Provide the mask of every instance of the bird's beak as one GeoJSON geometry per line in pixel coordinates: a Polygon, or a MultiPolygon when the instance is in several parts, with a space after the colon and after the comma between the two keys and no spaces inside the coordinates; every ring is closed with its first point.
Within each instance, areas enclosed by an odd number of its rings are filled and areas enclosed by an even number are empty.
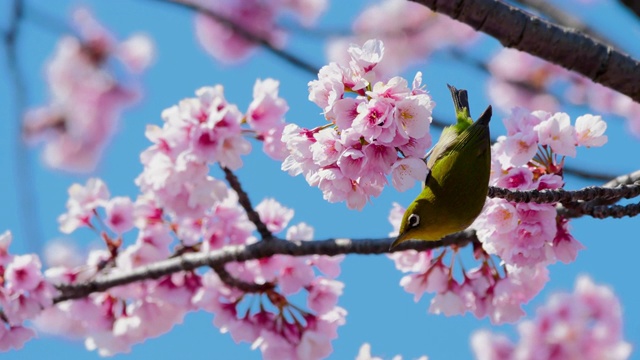
{"type": "Polygon", "coordinates": [[[402,243],[406,241],[404,234],[400,234],[391,245],[389,249],[390,250],[392,250],[402,243]]]}

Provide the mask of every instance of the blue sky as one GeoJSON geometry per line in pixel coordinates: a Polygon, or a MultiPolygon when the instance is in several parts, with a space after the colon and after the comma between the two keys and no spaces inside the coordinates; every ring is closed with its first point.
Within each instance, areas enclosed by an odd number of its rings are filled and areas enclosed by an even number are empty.
{"type": "MultiPolygon", "coordinates": [[[[201,86],[224,84],[226,98],[244,110],[250,101],[253,84],[257,78],[272,77],[281,81],[280,93],[290,105],[286,120],[310,127],[321,124],[320,110],[307,100],[307,82],[315,76],[294,68],[263,50],[240,66],[224,66],[215,62],[199,47],[193,33],[192,13],[157,1],[133,0],[84,2],[61,0],[50,2],[30,0],[28,4],[63,20],[77,5],[86,4],[100,21],[122,38],[140,30],[155,38],[158,58],[143,78],[145,96],[140,104],[126,112],[119,129],[97,170],[92,175],[104,179],[113,195],[137,196],[133,180],[142,170],[138,154],[150,144],[143,135],[146,124],[160,124],[160,111],[193,94],[201,86]]],[[[397,285],[401,275],[385,256],[350,256],[343,263],[341,279],[347,285],[339,303],[348,310],[347,324],[339,329],[339,338],[333,342],[335,359],[354,358],[363,342],[371,342],[374,354],[388,358],[400,353],[410,360],[426,353],[432,359],[458,359],[471,357],[469,337],[474,330],[490,327],[489,322],[469,315],[450,318],[426,313],[431,296],[425,296],[418,304],[397,285]]],[[[254,153],[245,158],[245,166],[237,173],[255,204],[268,196],[297,211],[292,223],[303,221],[315,227],[317,238],[340,237],[366,238],[385,237],[391,228],[386,219],[393,201],[406,205],[414,198],[419,187],[401,194],[389,187],[361,212],[347,210],[345,204],[327,204],[318,189],[309,187],[301,176],[294,178],[281,171],[279,164],[258,151],[260,145],[256,144],[254,153]]],[[[524,308],[530,317],[553,291],[572,289],[577,274],[590,274],[597,283],[609,284],[621,298],[625,320],[625,336],[636,348],[640,343],[640,292],[633,271],[639,250],[638,219],[598,220],[585,218],[572,221],[573,235],[587,247],[571,265],[557,264],[550,267],[551,280],[539,296],[524,308]]],[[[27,161],[32,173],[33,191],[38,201],[38,212],[29,223],[40,228],[44,239],[61,238],[56,219],[64,210],[68,187],[75,182],[84,183],[88,176],[57,172],[43,167],[37,151],[32,151],[29,159],[17,159],[14,150],[16,125],[13,91],[7,80],[6,57],[2,54],[0,64],[0,167],[3,171],[0,183],[0,232],[10,228],[14,235],[13,252],[27,252],[18,211],[16,161],[27,161]]],[[[135,346],[130,358],[175,357],[186,354],[192,359],[259,359],[261,354],[245,344],[238,345],[211,324],[212,314],[200,312],[188,315],[184,324],[175,327],[171,333],[135,346]]],[[[469,90],[472,110],[479,111],[489,103],[484,93],[486,76],[444,55],[438,55],[427,63],[413,68],[403,75],[411,79],[416,70],[424,72],[424,81],[437,104],[435,115],[451,121],[452,109],[445,83],[469,90]]],[[[624,174],[638,169],[639,141],[626,133],[623,119],[607,116],[610,143],[599,149],[579,149],[578,157],[567,161],[570,165],[615,174],[624,174]]],[[[43,62],[51,56],[58,34],[38,26],[26,15],[18,47],[20,66],[28,91],[28,103],[32,106],[44,103],[47,98],[43,80],[43,62]]],[[[593,6],[571,6],[571,12],[617,40],[632,56],[640,57],[639,22],[611,2],[601,2],[593,6]]],[[[42,335],[20,351],[3,354],[3,358],[31,359],[63,356],[69,360],[99,357],[85,350],[82,342],[63,340],[42,335]]],[[[354,1],[341,8],[335,1],[322,19],[321,26],[329,28],[348,28],[351,20],[366,1],[354,1]]],[[[314,38],[294,37],[287,48],[318,66],[323,65],[323,46],[314,38]]],[[[473,50],[481,58],[499,49],[495,40],[483,38],[473,50]]],[[[79,247],[85,248],[98,243],[92,235],[82,233],[70,236],[79,247]]],[[[575,189],[599,183],[568,176],[566,188],[575,189]]],[[[5,29],[9,0],[0,5],[0,25],[5,29]]],[[[500,121],[493,121],[492,131],[495,136],[504,131],[500,121]]],[[[494,328],[513,335],[513,325],[494,328]]],[[[581,114],[580,109],[566,108],[573,118],[581,114]]]]}

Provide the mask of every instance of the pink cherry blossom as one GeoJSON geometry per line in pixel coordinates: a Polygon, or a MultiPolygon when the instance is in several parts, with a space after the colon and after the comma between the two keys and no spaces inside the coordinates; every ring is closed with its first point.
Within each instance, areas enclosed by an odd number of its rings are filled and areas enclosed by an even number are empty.
{"type": "Polygon", "coordinates": [[[11,326],[8,328],[3,327],[5,326],[0,326],[0,351],[7,351],[11,349],[21,349],[26,341],[36,336],[35,332],[31,329],[21,326],[11,326]]]}
{"type": "Polygon", "coordinates": [[[410,65],[428,58],[431,53],[440,48],[452,45],[457,46],[463,46],[471,42],[475,37],[474,31],[468,26],[433,12],[426,8],[413,3],[399,0],[387,0],[369,5],[364,11],[360,13],[353,26],[354,37],[332,39],[327,48],[328,58],[334,61],[345,60],[345,50],[353,43],[361,43],[367,39],[378,38],[384,42],[386,55],[379,63],[374,70],[382,76],[387,76],[399,73],[410,65]],[[402,24],[400,29],[396,24],[402,24]]]}
{"type": "Polygon", "coordinates": [[[275,200],[271,198],[267,198],[255,207],[256,210],[260,216],[261,220],[266,224],[268,229],[273,233],[277,233],[283,230],[288,224],[294,214],[293,210],[285,207],[275,200]]]}
{"type": "MultiPolygon", "coordinates": [[[[286,33],[276,24],[280,14],[286,12],[293,13],[303,26],[309,26],[317,19],[327,6],[326,0],[286,0],[266,2],[251,0],[238,2],[234,1],[225,1],[217,3],[212,3],[202,0],[197,0],[196,4],[233,23],[238,27],[265,40],[277,47],[284,46],[286,33]]],[[[257,46],[256,42],[247,38],[240,32],[202,11],[196,16],[195,27],[197,38],[204,49],[218,60],[229,63],[235,63],[245,58],[254,51],[257,46]]]]}
{"type": "Polygon", "coordinates": [[[553,294],[545,306],[538,309],[536,318],[518,324],[519,341],[514,344],[502,335],[495,335],[485,330],[475,333],[472,338],[472,346],[478,359],[568,359],[572,358],[589,359],[627,359],[631,352],[631,345],[623,340],[621,310],[619,301],[610,289],[604,286],[595,285],[587,276],[578,278],[574,292],[553,294]]]}
{"type": "Polygon", "coordinates": [[[361,46],[352,45],[348,51],[350,59],[341,63],[331,63],[320,70],[318,79],[309,83],[310,99],[322,108],[327,124],[313,129],[304,129],[292,124],[286,126],[281,140],[286,144],[289,155],[282,164],[282,169],[294,176],[303,174],[309,185],[319,187],[325,199],[331,202],[346,201],[348,208],[362,209],[371,198],[378,196],[388,182],[387,176],[392,174],[393,184],[398,189],[405,190],[411,187],[415,180],[424,181],[427,167],[421,159],[431,144],[429,131],[434,104],[427,92],[421,87],[421,74],[417,74],[410,90],[405,79],[396,76],[383,82],[374,70],[384,55],[384,44],[378,40],[368,40],[361,46]]]}
{"type": "Polygon", "coordinates": [[[66,206],[68,212],[62,215],[58,218],[60,225],[60,230],[65,233],[70,233],[79,227],[90,225],[90,221],[93,216],[93,211],[99,206],[103,206],[109,198],[109,192],[103,180],[92,178],[87,181],[86,187],[79,184],[74,184],[68,189],[69,197],[66,206]]]}
{"type": "Polygon", "coordinates": [[[247,121],[250,127],[260,132],[264,132],[277,126],[281,121],[283,116],[288,110],[288,106],[285,100],[278,96],[278,90],[279,82],[272,79],[257,80],[253,92],[253,100],[249,106],[246,116],[247,121]]]}
{"type": "Polygon", "coordinates": [[[607,125],[600,116],[596,116],[588,114],[579,117],[576,119],[575,128],[577,135],[577,144],[581,146],[590,147],[596,147],[604,145],[607,142],[608,138],[604,133],[607,127],[607,125]]]}
{"type": "Polygon", "coordinates": [[[43,157],[46,164],[54,168],[78,172],[86,172],[94,169],[107,143],[116,131],[118,119],[123,109],[133,103],[140,97],[136,88],[124,83],[132,83],[134,79],[120,79],[115,76],[116,72],[110,65],[112,58],[118,59],[130,67],[133,72],[141,71],[150,61],[153,56],[153,46],[148,38],[132,37],[133,43],[124,42],[119,44],[107,30],[95,20],[87,10],[79,9],[74,14],[75,25],[79,38],[65,36],[59,42],[53,57],[46,66],[46,78],[50,87],[51,101],[46,106],[28,111],[25,117],[25,136],[30,142],[45,141],[43,157]]]}
{"type": "Polygon", "coordinates": [[[331,310],[337,303],[339,297],[342,293],[344,286],[342,282],[336,280],[321,278],[317,278],[311,283],[308,297],[307,299],[309,308],[319,314],[324,314],[331,310]]]}
{"type": "Polygon", "coordinates": [[[575,147],[576,141],[575,129],[570,124],[570,117],[565,113],[555,113],[548,119],[535,126],[535,129],[538,133],[539,143],[542,145],[549,145],[553,150],[557,154],[575,157],[576,153],[575,147]]]}
{"type": "Polygon", "coordinates": [[[392,166],[392,185],[399,191],[405,191],[411,188],[415,183],[415,181],[425,181],[428,172],[426,164],[422,159],[412,158],[406,158],[402,159],[398,159],[392,166]]]}
{"type": "Polygon", "coordinates": [[[106,219],[106,223],[110,228],[112,230],[118,234],[122,234],[132,229],[134,224],[134,205],[130,198],[126,197],[114,197],[105,204],[106,219]]]}

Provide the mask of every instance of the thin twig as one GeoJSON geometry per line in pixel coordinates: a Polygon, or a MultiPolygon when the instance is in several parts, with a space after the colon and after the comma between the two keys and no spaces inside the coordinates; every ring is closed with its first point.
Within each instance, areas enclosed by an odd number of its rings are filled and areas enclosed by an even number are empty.
{"type": "Polygon", "coordinates": [[[261,293],[274,288],[275,284],[269,282],[262,284],[255,284],[242,281],[233,277],[225,268],[225,264],[217,264],[212,267],[222,281],[227,285],[238,289],[244,292],[249,293],[261,293]]]}
{"type": "Polygon", "coordinates": [[[238,179],[234,173],[226,167],[221,167],[225,174],[225,177],[230,186],[238,195],[239,202],[247,214],[250,221],[255,225],[263,240],[269,241],[274,238],[271,232],[260,218],[259,214],[255,210],[252,205],[247,193],[243,189],[238,179]]]}
{"type": "Polygon", "coordinates": [[[250,41],[262,46],[270,52],[288,62],[295,67],[311,73],[315,75],[319,72],[319,68],[313,65],[291,53],[278,48],[277,48],[265,38],[259,34],[254,33],[224,16],[212,10],[186,0],[154,0],[157,1],[172,4],[188,9],[196,11],[209,16],[218,22],[232,30],[249,41],[250,41]]]}
{"type": "Polygon", "coordinates": [[[33,252],[40,252],[40,241],[41,237],[38,217],[36,193],[32,180],[30,154],[23,141],[22,130],[23,117],[26,109],[26,86],[19,67],[17,48],[23,14],[23,0],[14,0],[9,26],[4,35],[4,40],[7,56],[7,65],[13,88],[15,115],[14,157],[17,193],[19,206],[20,218],[28,249],[33,252]]]}
{"type": "Polygon", "coordinates": [[[476,30],[484,32],[500,41],[504,46],[518,49],[564,67],[569,70],[577,72],[598,83],[631,97],[635,102],[640,102],[640,72],[636,70],[640,68],[640,64],[637,60],[577,31],[560,27],[536,16],[532,15],[498,0],[412,0],[469,25],[476,30]]]}

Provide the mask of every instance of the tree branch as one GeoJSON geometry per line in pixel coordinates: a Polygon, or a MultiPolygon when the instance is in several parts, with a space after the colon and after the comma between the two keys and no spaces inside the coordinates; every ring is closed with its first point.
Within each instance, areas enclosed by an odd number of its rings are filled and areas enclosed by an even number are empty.
{"type": "Polygon", "coordinates": [[[640,183],[629,185],[620,185],[616,188],[591,186],[578,190],[571,191],[562,189],[531,190],[521,191],[491,186],[487,196],[491,198],[501,198],[512,202],[525,203],[533,202],[538,203],[567,203],[580,201],[603,200],[618,200],[622,198],[632,198],[640,195],[640,183]]]}
{"type": "Polygon", "coordinates": [[[629,96],[636,102],[640,102],[640,69],[640,63],[626,54],[617,51],[588,36],[573,30],[562,28],[538,17],[527,13],[517,8],[496,0],[412,0],[469,25],[476,30],[484,32],[499,40],[504,46],[515,48],[577,72],[603,85],[629,96]]]}
{"type": "Polygon", "coordinates": [[[189,2],[188,0],[155,0],[155,1],[167,3],[171,4],[202,13],[207,15],[223,25],[231,29],[246,39],[259,45],[260,45],[278,57],[283,59],[295,67],[313,74],[318,74],[319,68],[298,57],[293,54],[277,48],[273,45],[265,38],[259,34],[254,33],[246,29],[240,25],[220,14],[212,10],[203,7],[197,4],[189,2]]]}
{"type": "Polygon", "coordinates": [[[239,200],[238,201],[245,211],[250,221],[255,225],[263,240],[270,240],[274,238],[271,232],[260,218],[259,214],[255,211],[247,194],[243,189],[238,179],[234,173],[226,167],[221,167],[225,174],[226,179],[230,186],[238,195],[239,200]]]}
{"type": "Polygon", "coordinates": [[[270,283],[258,284],[248,283],[235,278],[225,269],[225,264],[217,264],[212,267],[222,281],[227,285],[231,287],[234,287],[244,292],[251,293],[260,293],[274,288],[276,284],[270,283]]]}
{"type": "MultiPolygon", "coordinates": [[[[203,266],[208,266],[214,269],[225,283],[248,292],[259,292],[268,290],[274,284],[251,284],[233,278],[224,267],[226,263],[237,262],[270,257],[277,254],[294,256],[356,254],[366,255],[383,254],[412,249],[422,251],[454,245],[460,247],[479,242],[474,230],[466,230],[448,236],[439,241],[408,241],[391,250],[389,248],[395,238],[370,239],[353,240],[349,239],[334,239],[296,242],[275,238],[270,241],[262,241],[250,245],[234,246],[226,246],[221,249],[206,253],[200,252],[191,252],[134,269],[127,273],[103,274],[90,281],[76,284],[63,284],[56,286],[61,294],[54,299],[55,303],[84,297],[94,292],[105,291],[113,287],[150,279],[156,279],[180,271],[190,271],[203,266]]],[[[617,177],[602,186],[614,189],[596,190],[589,188],[571,192],[562,190],[559,195],[568,199],[589,198],[602,191],[610,200],[633,194],[639,195],[640,170],[630,174],[617,177]],[[614,190],[611,194],[606,190],[614,190]]],[[[583,208],[569,209],[559,206],[558,213],[567,217],[577,217],[588,215],[596,218],[634,216],[640,213],[640,203],[624,206],[612,206],[594,205],[590,202],[583,202],[583,208]]],[[[550,195],[541,195],[543,202],[550,195]]],[[[538,193],[548,194],[546,190],[538,193]]],[[[500,190],[489,190],[495,192],[500,190]]]]}
{"type": "Polygon", "coordinates": [[[630,10],[635,13],[636,16],[640,17],[640,0],[619,0],[620,3],[625,6],[630,10]]]}
{"type": "Polygon", "coordinates": [[[343,254],[359,254],[364,255],[381,254],[412,249],[421,251],[453,245],[462,246],[477,240],[474,230],[467,230],[446,237],[439,241],[432,241],[406,242],[390,251],[389,248],[395,238],[353,240],[349,239],[334,239],[296,242],[280,239],[274,239],[268,242],[259,242],[244,246],[227,246],[221,249],[204,253],[187,253],[183,255],[136,268],[127,273],[118,273],[101,275],[93,280],[76,284],[64,284],[56,286],[61,294],[54,299],[54,303],[85,297],[91,293],[105,291],[113,287],[150,279],[157,279],[170,274],[181,271],[189,271],[204,266],[208,266],[215,269],[227,263],[237,261],[244,261],[269,257],[278,254],[294,256],[304,256],[317,254],[332,256],[343,254]]]}

